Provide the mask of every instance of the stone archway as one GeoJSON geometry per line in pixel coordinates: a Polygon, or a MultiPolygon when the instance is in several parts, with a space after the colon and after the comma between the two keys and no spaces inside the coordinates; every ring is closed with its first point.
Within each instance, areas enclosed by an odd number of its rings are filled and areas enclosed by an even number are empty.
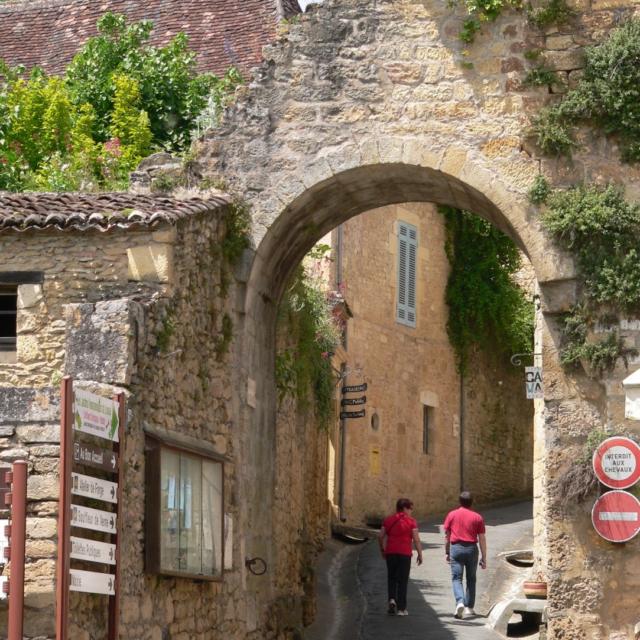
{"type": "MultiPolygon", "coordinates": [[[[585,397],[559,366],[555,314],[566,310],[575,298],[572,260],[558,252],[541,230],[536,211],[528,204],[526,192],[541,168],[559,182],[571,179],[566,170],[524,148],[521,136],[529,116],[546,98],[518,90],[519,73],[525,69],[523,53],[535,38],[522,15],[511,13],[485,26],[482,44],[473,48],[473,64],[466,64],[458,37],[461,20],[443,0],[335,0],[326,3],[291,28],[289,35],[265,50],[266,61],[219,127],[201,140],[196,151],[209,176],[221,179],[251,206],[253,249],[240,275],[245,282],[243,339],[237,362],[238,413],[242,423],[242,457],[248,472],[242,490],[245,507],[243,529],[256,531],[245,536],[246,549],[270,556],[270,485],[274,422],[273,363],[276,308],[289,274],[312,244],[326,231],[350,217],[379,205],[415,200],[442,203],[475,211],[510,235],[527,254],[535,271],[542,296],[546,395],[542,415],[545,446],[537,458],[542,502],[548,502],[541,532],[548,540],[551,620],[550,636],[579,640],[595,629],[630,628],[628,616],[610,615],[603,593],[604,585],[592,565],[577,566],[567,562],[565,545],[568,538],[581,551],[575,557],[589,556],[593,547],[583,514],[566,523],[551,491],[553,473],[566,462],[572,444],[605,419],[594,395],[585,397]],[[601,618],[588,617],[599,606],[601,618]],[[576,602],[574,595],[582,593],[585,601],[576,602]]],[[[601,150],[587,150],[572,170],[609,171],[612,163],[601,150]]],[[[248,583],[260,600],[265,591],[256,581],[248,583]]],[[[596,20],[585,28],[596,30],[596,20]]]]}

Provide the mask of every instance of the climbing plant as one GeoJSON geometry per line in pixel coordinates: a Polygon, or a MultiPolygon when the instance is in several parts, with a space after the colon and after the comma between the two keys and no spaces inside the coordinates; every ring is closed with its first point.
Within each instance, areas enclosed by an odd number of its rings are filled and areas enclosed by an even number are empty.
{"type": "Polygon", "coordinates": [[[162,48],[148,45],[153,23],[146,21],[128,24],[124,16],[107,12],[98,22],[98,35],[88,40],[76,55],[62,77],[50,77],[37,67],[26,76],[23,68],[12,69],[0,61],[0,189],[16,191],[28,189],[57,191],[115,189],[126,188],[129,173],[146,154],[161,148],[181,152],[189,145],[193,129],[205,126],[197,119],[202,111],[217,106],[219,112],[241,79],[237,71],[231,68],[223,77],[197,73],[194,53],[189,50],[186,36],[180,33],[162,48]]]}
{"type": "Polygon", "coordinates": [[[331,362],[331,356],[340,342],[340,331],[333,314],[329,298],[321,278],[303,264],[296,271],[280,306],[279,325],[290,337],[276,355],[276,381],[280,396],[293,395],[303,408],[312,409],[321,426],[327,426],[334,412],[334,392],[336,379],[331,362]]]}
{"type": "Polygon", "coordinates": [[[472,348],[476,347],[505,355],[532,351],[534,318],[533,305],[512,278],[521,266],[520,253],[511,239],[487,222],[472,213],[447,207],[439,207],[445,219],[447,235],[446,250],[451,267],[446,293],[446,300],[449,307],[449,316],[447,327],[449,338],[455,350],[459,369],[465,372],[472,348]]]}
{"type": "Polygon", "coordinates": [[[539,197],[538,201],[547,204],[542,216],[543,225],[550,231],[563,247],[574,255],[581,283],[581,300],[564,319],[564,346],[560,357],[566,365],[577,365],[584,362],[598,375],[612,369],[621,357],[624,361],[635,351],[625,347],[624,341],[612,327],[622,315],[636,315],[640,310],[640,206],[626,201],[622,190],[614,186],[600,187],[592,185],[581,185],[565,190],[544,190],[540,178],[534,191],[539,197]],[[597,325],[601,327],[601,338],[596,338],[594,331],[597,325]]]}
{"type": "Polygon", "coordinates": [[[464,43],[472,43],[476,35],[481,29],[481,24],[494,21],[507,9],[514,9],[519,10],[526,9],[527,15],[532,24],[541,29],[545,28],[552,24],[562,24],[572,17],[575,13],[570,7],[565,0],[547,0],[533,3],[522,0],[449,0],[452,6],[463,4],[469,16],[464,22],[459,37],[464,43]]]}
{"type": "Polygon", "coordinates": [[[612,31],[605,41],[598,45],[586,48],[584,73],[575,89],[569,90],[561,102],[544,109],[534,121],[532,131],[538,144],[545,153],[556,155],[569,155],[575,146],[575,126],[581,123],[592,125],[604,133],[618,136],[622,159],[629,162],[637,162],[640,158],[640,19],[631,19],[618,28],[612,31]]]}

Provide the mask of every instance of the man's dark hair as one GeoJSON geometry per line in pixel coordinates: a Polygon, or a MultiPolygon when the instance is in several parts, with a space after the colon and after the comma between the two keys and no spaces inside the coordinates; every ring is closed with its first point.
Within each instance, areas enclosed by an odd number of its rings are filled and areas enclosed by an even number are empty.
{"type": "Polygon", "coordinates": [[[467,491],[462,491],[459,497],[459,501],[460,505],[467,508],[471,507],[473,500],[471,492],[467,491]]]}
{"type": "Polygon", "coordinates": [[[396,511],[399,512],[403,511],[403,509],[408,508],[412,508],[414,503],[410,500],[406,498],[401,498],[397,500],[396,507],[396,511]]]}

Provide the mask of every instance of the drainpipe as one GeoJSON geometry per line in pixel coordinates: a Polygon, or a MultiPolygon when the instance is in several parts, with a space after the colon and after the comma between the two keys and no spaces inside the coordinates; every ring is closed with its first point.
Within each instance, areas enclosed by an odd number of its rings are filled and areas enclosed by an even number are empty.
{"type": "Polygon", "coordinates": [[[465,490],[464,483],[465,480],[464,475],[464,427],[465,423],[464,380],[464,376],[462,372],[460,374],[460,401],[459,399],[460,406],[459,443],[459,448],[460,490],[461,492],[465,490]]]}
{"type": "MultiPolygon", "coordinates": [[[[346,459],[346,419],[342,418],[340,420],[340,457],[339,480],[339,492],[338,503],[339,517],[341,522],[345,522],[346,518],[344,511],[345,457],[346,459]]],[[[342,362],[340,370],[340,386],[346,383],[345,378],[346,364],[342,362]]],[[[342,406],[340,403],[340,412],[342,412],[342,406]]]]}

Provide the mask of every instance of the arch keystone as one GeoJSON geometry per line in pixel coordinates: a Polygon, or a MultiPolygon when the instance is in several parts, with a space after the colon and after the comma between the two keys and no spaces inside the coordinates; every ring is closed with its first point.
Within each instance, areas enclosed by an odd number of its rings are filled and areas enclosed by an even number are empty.
{"type": "Polygon", "coordinates": [[[426,146],[423,140],[412,139],[404,143],[402,161],[406,164],[430,168],[438,168],[442,161],[443,155],[442,151],[437,152],[426,146]]]}
{"type": "Polygon", "coordinates": [[[467,160],[468,154],[466,150],[458,147],[450,146],[445,152],[441,163],[439,169],[443,172],[458,178],[461,176],[462,170],[467,160]]]}
{"type": "Polygon", "coordinates": [[[305,185],[310,188],[323,181],[333,177],[334,173],[326,158],[321,157],[315,159],[311,164],[306,165],[302,173],[302,180],[305,185]]]}
{"type": "Polygon", "coordinates": [[[354,143],[347,143],[333,150],[326,155],[326,159],[332,171],[336,175],[344,171],[355,168],[361,165],[360,147],[354,143]]]}
{"type": "Polygon", "coordinates": [[[380,138],[378,142],[379,155],[381,163],[395,163],[402,162],[403,154],[404,141],[396,138],[380,138]]]}

